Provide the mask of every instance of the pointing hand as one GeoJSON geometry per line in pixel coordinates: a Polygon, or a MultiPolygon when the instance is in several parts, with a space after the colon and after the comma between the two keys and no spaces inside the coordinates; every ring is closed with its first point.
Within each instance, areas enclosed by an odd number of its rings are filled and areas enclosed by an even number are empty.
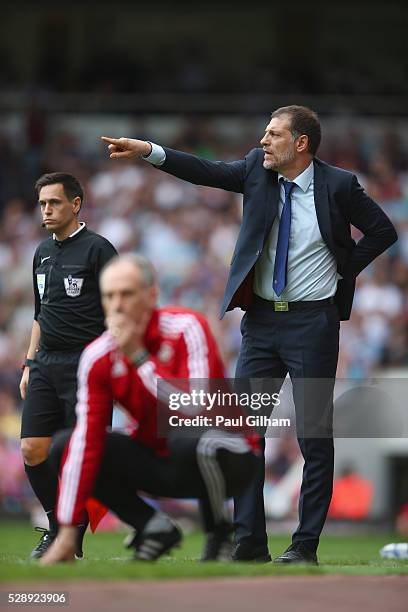
{"type": "Polygon", "coordinates": [[[110,153],[110,158],[115,159],[127,159],[149,155],[152,149],[150,142],[140,140],[121,137],[122,138],[114,138],[102,136],[102,141],[108,144],[108,149],[110,153]]]}

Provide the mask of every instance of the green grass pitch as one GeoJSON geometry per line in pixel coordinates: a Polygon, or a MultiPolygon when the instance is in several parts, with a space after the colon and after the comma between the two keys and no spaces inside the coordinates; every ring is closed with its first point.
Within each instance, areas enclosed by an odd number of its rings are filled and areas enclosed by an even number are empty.
{"type": "MultiPolygon", "coordinates": [[[[198,560],[203,540],[202,534],[196,533],[190,534],[185,537],[181,548],[176,550],[171,556],[160,559],[157,563],[130,562],[130,552],[124,549],[122,543],[124,533],[98,533],[86,536],[84,548],[86,558],[74,564],[62,564],[44,569],[36,563],[27,561],[27,555],[36,543],[38,534],[26,523],[2,522],[0,526],[0,582],[24,582],[44,580],[79,579],[119,580],[124,579],[171,579],[232,576],[244,576],[299,575],[304,574],[317,575],[332,574],[355,575],[373,575],[408,574],[408,560],[382,560],[379,555],[379,549],[385,544],[392,541],[401,541],[401,537],[381,534],[348,537],[332,536],[323,536],[319,551],[320,567],[301,566],[293,567],[268,564],[230,563],[200,563],[198,560]]],[[[272,556],[276,556],[286,548],[289,543],[289,537],[273,536],[270,539],[270,549],[272,556]]]]}

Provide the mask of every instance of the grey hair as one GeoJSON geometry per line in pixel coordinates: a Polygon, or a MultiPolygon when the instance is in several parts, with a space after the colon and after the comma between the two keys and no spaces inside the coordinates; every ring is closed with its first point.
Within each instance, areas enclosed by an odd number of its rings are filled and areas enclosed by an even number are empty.
{"type": "Polygon", "coordinates": [[[102,268],[102,273],[111,267],[118,264],[127,262],[132,264],[140,270],[142,277],[143,283],[145,287],[151,287],[157,283],[157,277],[156,272],[151,262],[141,254],[135,253],[126,253],[124,254],[116,255],[102,268]]]}

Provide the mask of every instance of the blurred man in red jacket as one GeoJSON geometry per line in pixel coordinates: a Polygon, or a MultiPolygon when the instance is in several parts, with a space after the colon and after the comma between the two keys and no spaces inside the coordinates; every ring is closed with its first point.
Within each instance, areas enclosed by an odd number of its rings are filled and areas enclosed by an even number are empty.
{"type": "MultiPolygon", "coordinates": [[[[101,293],[108,331],[87,347],[82,356],[78,371],[77,423],[62,458],[60,490],[58,504],[59,536],[42,562],[47,564],[73,559],[76,527],[81,522],[87,500],[93,496],[111,509],[123,520],[135,528],[136,534],[131,543],[139,560],[155,560],[178,543],[181,538],[179,528],[165,515],[156,511],[137,494],[138,490],[165,497],[196,497],[200,499],[207,539],[202,560],[214,560],[222,558],[229,547],[232,528],[224,510],[225,497],[235,494],[251,480],[257,461],[257,437],[206,427],[182,437],[177,430],[166,437],[159,437],[158,421],[163,383],[171,387],[174,379],[181,380],[199,379],[203,381],[224,378],[224,369],[215,340],[203,315],[194,311],[177,307],[157,308],[158,287],[152,265],[141,256],[123,256],[112,259],[101,274],[101,293]],[[131,436],[108,432],[113,401],[120,403],[133,419],[135,426],[131,436]]],[[[60,463],[63,450],[68,438],[66,434],[56,440],[52,453],[60,463]]]]}

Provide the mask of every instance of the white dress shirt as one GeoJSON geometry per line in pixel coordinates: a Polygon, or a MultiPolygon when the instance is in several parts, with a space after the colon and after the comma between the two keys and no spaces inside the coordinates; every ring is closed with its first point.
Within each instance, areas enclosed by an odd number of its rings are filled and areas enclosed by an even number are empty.
{"type": "MultiPolygon", "coordinates": [[[[335,295],[338,279],[336,259],[322,238],[317,220],[314,197],[314,166],[312,161],[308,167],[292,181],[296,184],[291,193],[291,221],[288,256],[287,284],[281,295],[277,296],[273,289],[273,275],[280,219],[285,199],[285,191],[282,181],[280,185],[280,191],[279,210],[261,255],[256,265],[253,289],[256,294],[265,299],[276,301],[302,301],[321,300],[335,295]]],[[[278,179],[288,180],[278,173],[278,179]]]]}

